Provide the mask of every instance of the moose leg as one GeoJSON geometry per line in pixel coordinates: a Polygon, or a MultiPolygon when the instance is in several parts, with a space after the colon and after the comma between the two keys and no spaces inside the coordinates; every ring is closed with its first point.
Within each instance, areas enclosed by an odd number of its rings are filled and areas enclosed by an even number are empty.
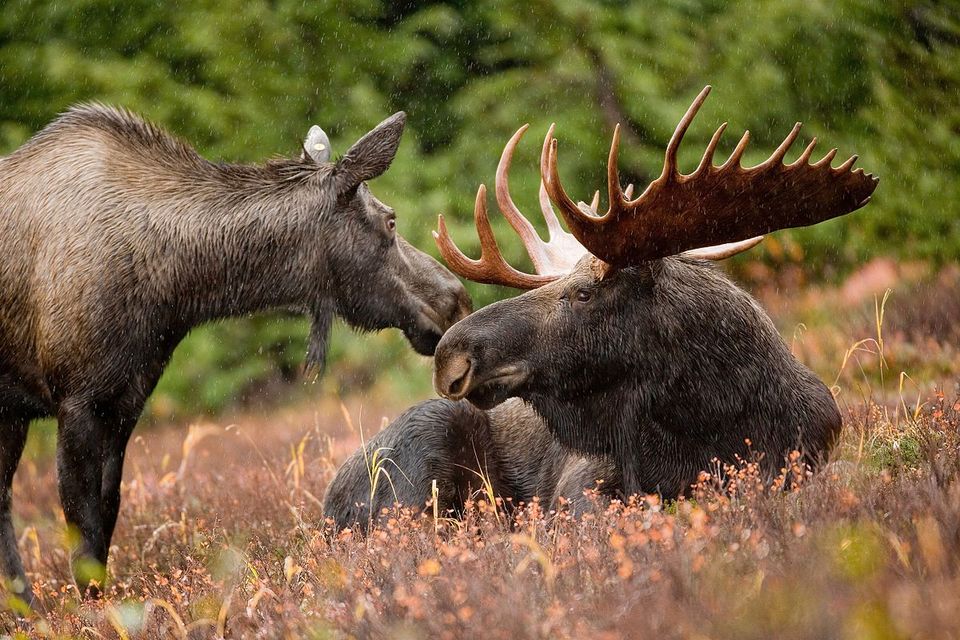
{"type": "Polygon", "coordinates": [[[60,405],[57,459],[60,498],[70,535],[78,537],[72,545],[71,569],[78,587],[82,593],[98,598],[105,580],[107,548],[104,539],[101,505],[103,434],[102,425],[89,403],[67,399],[60,405]]]}
{"type": "Polygon", "coordinates": [[[27,580],[17,546],[17,541],[11,515],[13,477],[23,450],[28,429],[28,420],[17,418],[12,420],[0,419],[0,479],[2,483],[0,487],[0,572],[8,587],[9,591],[18,596],[29,605],[33,606],[34,602],[32,590],[27,580]]]}
{"type": "Polygon", "coordinates": [[[565,463],[557,484],[555,499],[564,498],[568,501],[568,508],[576,515],[601,511],[605,508],[610,498],[617,496],[622,489],[621,476],[613,463],[605,459],[571,455],[570,459],[565,463]],[[598,497],[587,496],[586,491],[597,489],[598,497]]]}
{"type": "Polygon", "coordinates": [[[108,551],[116,523],[120,505],[120,491],[126,447],[136,422],[136,417],[122,420],[104,436],[103,465],[101,480],[101,508],[102,526],[105,546],[108,551]]]}

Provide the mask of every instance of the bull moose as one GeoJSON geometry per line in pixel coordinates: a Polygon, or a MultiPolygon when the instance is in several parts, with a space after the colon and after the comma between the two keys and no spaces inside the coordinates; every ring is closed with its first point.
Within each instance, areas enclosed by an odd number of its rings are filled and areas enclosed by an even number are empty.
{"type": "Polygon", "coordinates": [[[194,326],[215,319],[283,307],[312,318],[307,364],[322,366],[334,315],[363,330],[399,327],[417,352],[431,354],[444,331],[470,311],[471,302],[460,282],[436,261],[409,245],[397,232],[395,211],[375,198],[365,184],[390,167],[406,121],[404,112],[395,113],[357,141],[338,161],[332,162],[325,134],[313,128],[303,154],[254,166],[208,162],[187,144],[126,111],[89,104],[67,111],[9,156],[0,158],[0,476],[0,570],[13,591],[29,602],[33,599],[18,552],[11,516],[11,485],[31,419],[55,415],[59,422],[57,456],[60,496],[66,521],[78,534],[71,565],[80,590],[95,594],[103,582],[109,545],[117,518],[125,447],[143,406],[177,344],[194,326]]]}
{"type": "MultiPolygon", "coordinates": [[[[483,253],[478,261],[468,258],[452,243],[441,216],[435,239],[450,268],[465,278],[533,291],[488,306],[454,325],[442,338],[435,355],[434,388],[447,399],[429,401],[407,413],[368,443],[368,449],[390,447],[389,456],[407,475],[394,474],[397,493],[409,506],[422,505],[431,495],[427,478],[438,479],[439,497],[452,509],[476,480],[462,468],[487,473],[497,490],[515,500],[573,498],[601,478],[604,493],[659,493],[671,497],[683,494],[714,459],[729,462],[759,454],[763,471],[772,476],[794,449],[811,468],[823,463],[842,426],[841,416],[829,389],[790,353],[769,317],[751,297],[708,263],[747,250],[774,230],[812,224],[852,212],[867,203],[879,180],[853,167],[856,156],[832,169],[836,149],[810,165],[815,138],[790,165],[783,158],[799,134],[799,122],[769,159],[750,169],[739,165],[750,136],[746,133],[723,166],[713,166],[713,156],[726,124],[715,132],[695,172],[685,175],[678,170],[676,150],[710,90],[707,86],[688,109],[668,144],[662,174],[637,197],[621,187],[617,167],[619,128],[615,130],[608,160],[609,211],[598,216],[596,204],[574,203],[561,187],[553,127],[548,131],[541,153],[541,205],[551,237],[544,243],[509,195],[507,175],[513,152],[526,128],[521,128],[506,146],[497,172],[496,195],[500,209],[524,243],[537,274],[520,273],[503,260],[488,222],[485,187],[478,190],[474,215],[483,253]],[[550,201],[559,209],[572,234],[562,229],[550,201]]],[[[358,517],[394,503],[386,487],[370,498],[353,467],[363,463],[359,453],[347,461],[328,491],[327,512],[340,527],[364,522],[358,517]]]]}

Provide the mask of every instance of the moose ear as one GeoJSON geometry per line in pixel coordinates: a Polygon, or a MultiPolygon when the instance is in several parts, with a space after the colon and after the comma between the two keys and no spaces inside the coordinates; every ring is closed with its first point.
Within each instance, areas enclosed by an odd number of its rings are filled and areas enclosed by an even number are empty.
{"type": "Polygon", "coordinates": [[[330,143],[328,136],[318,125],[313,125],[309,130],[303,144],[303,153],[300,160],[306,161],[308,157],[318,164],[328,162],[331,156],[330,143]]]}
{"type": "Polygon", "coordinates": [[[337,163],[334,172],[339,193],[345,193],[355,188],[362,182],[373,179],[386,171],[396,154],[407,116],[402,110],[387,118],[356,142],[337,163]]]}

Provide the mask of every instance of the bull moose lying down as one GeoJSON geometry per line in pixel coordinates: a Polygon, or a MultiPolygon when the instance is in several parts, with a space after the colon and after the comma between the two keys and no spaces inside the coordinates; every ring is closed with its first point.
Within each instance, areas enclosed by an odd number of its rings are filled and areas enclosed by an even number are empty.
{"type": "Polygon", "coordinates": [[[852,212],[868,203],[878,179],[853,167],[856,156],[832,169],[835,150],[810,165],[815,138],[792,164],[782,162],[799,132],[799,123],[767,161],[747,169],[739,163],[750,136],[745,134],[728,160],[719,168],[711,161],[725,124],[716,131],[697,169],[687,176],[679,172],[676,158],[681,139],[709,92],[707,86],[685,114],[668,145],[662,174],[637,198],[621,188],[617,172],[618,130],[614,134],[608,165],[609,212],[599,217],[595,204],[574,203],[561,188],[557,167],[557,143],[550,128],[541,153],[541,204],[551,237],[545,244],[509,198],[507,177],[511,156],[526,126],[509,141],[497,171],[496,196],[501,210],[525,244],[538,274],[518,273],[502,259],[488,221],[484,186],[478,192],[474,214],[483,252],[480,261],[467,258],[452,243],[441,218],[436,241],[453,271],[477,281],[535,290],[489,306],[460,321],[445,334],[435,354],[435,388],[448,399],[428,401],[408,411],[367,444],[369,452],[380,448],[405,474],[393,473],[395,490],[383,482],[371,500],[362,451],[348,459],[327,491],[326,512],[340,527],[361,525],[397,500],[409,506],[425,505],[435,478],[443,508],[457,509],[482,471],[502,496],[525,502],[537,495],[547,505],[564,496],[578,509],[583,490],[601,480],[601,491],[610,495],[658,492],[668,497],[683,494],[715,458],[727,462],[759,452],[764,473],[774,475],[790,452],[797,449],[812,468],[824,461],[841,427],[841,417],[829,389],[790,353],[765,311],[747,294],[707,262],[746,250],[777,229],[808,225],[852,212]],[[551,206],[553,200],[573,234],[563,232],[551,206]]]}
{"type": "Polygon", "coordinates": [[[31,419],[54,415],[59,422],[57,459],[60,497],[67,522],[79,535],[72,569],[82,591],[94,580],[102,585],[110,542],[118,512],[124,451],[132,429],[174,348],[192,327],[209,320],[283,307],[308,314],[313,320],[307,361],[322,367],[328,333],[335,314],[361,329],[401,328],[417,352],[431,354],[446,328],[470,312],[470,300],[458,279],[397,234],[395,212],[372,195],[364,182],[384,173],[394,158],[406,120],[403,112],[391,116],[359,140],[338,162],[330,162],[326,135],[314,128],[301,157],[252,166],[208,162],[185,144],[127,112],[96,105],[70,109],[10,156],[0,158],[0,551],[0,571],[15,594],[33,600],[18,553],[11,517],[11,485],[31,419]]]}

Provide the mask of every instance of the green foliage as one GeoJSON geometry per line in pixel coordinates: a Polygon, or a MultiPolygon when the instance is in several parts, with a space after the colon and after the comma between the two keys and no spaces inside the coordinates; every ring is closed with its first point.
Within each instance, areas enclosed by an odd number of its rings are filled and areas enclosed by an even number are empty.
{"type": "Polygon", "coordinates": [[[295,381],[306,349],[307,321],[272,314],[264,316],[225,322],[199,329],[180,345],[150,404],[149,414],[157,418],[172,418],[192,409],[201,408],[211,412],[219,412],[233,403],[254,397],[262,397],[295,381]],[[191,402],[183,407],[182,400],[188,398],[191,402]]]}
{"type": "MultiPolygon", "coordinates": [[[[557,121],[565,184],[584,200],[602,184],[607,142],[616,121],[625,126],[620,175],[641,185],[659,172],[664,145],[691,98],[707,83],[716,88],[681,149],[681,166],[692,168],[718,122],[729,119],[731,132],[719,152],[732,151],[739,130],[750,128],[754,141],[745,161],[759,161],[772,151],[796,120],[805,121],[805,134],[861,156],[860,164],[883,178],[872,204],[863,212],[810,229],[782,233],[795,249],[788,259],[803,260],[822,273],[837,273],[876,252],[943,263],[960,258],[960,227],[955,204],[960,198],[960,9],[947,1],[789,0],[774,2],[563,0],[396,3],[372,0],[304,3],[298,0],[170,2],[79,0],[71,3],[22,0],[0,6],[0,151],[10,151],[73,102],[94,100],[125,105],[174,130],[211,158],[247,162],[295,152],[310,123],[321,123],[340,152],[378,121],[398,108],[409,112],[409,127],[395,165],[373,188],[400,212],[400,230],[416,245],[435,253],[430,235],[437,212],[446,212],[453,234],[467,251],[478,248],[470,214],[477,183],[490,182],[503,142],[525,121],[533,126],[514,163],[513,196],[524,210],[536,211],[538,137],[557,121]]],[[[238,393],[271,380],[288,380],[303,351],[305,323],[269,317],[199,329],[179,351],[160,391],[172,402],[216,411],[238,393]]],[[[331,354],[334,370],[346,359],[373,369],[421,367],[394,334],[380,344],[352,339],[331,354]]],[[[512,292],[470,285],[479,307],[512,292]]],[[[529,265],[515,242],[503,242],[506,255],[518,265],[529,265]]],[[[784,259],[775,249],[753,255],[774,262],[784,259]]]]}
{"type": "Polygon", "coordinates": [[[905,435],[899,438],[882,439],[872,444],[868,461],[870,465],[878,469],[914,469],[922,462],[924,453],[921,441],[916,436],[905,435]]]}

